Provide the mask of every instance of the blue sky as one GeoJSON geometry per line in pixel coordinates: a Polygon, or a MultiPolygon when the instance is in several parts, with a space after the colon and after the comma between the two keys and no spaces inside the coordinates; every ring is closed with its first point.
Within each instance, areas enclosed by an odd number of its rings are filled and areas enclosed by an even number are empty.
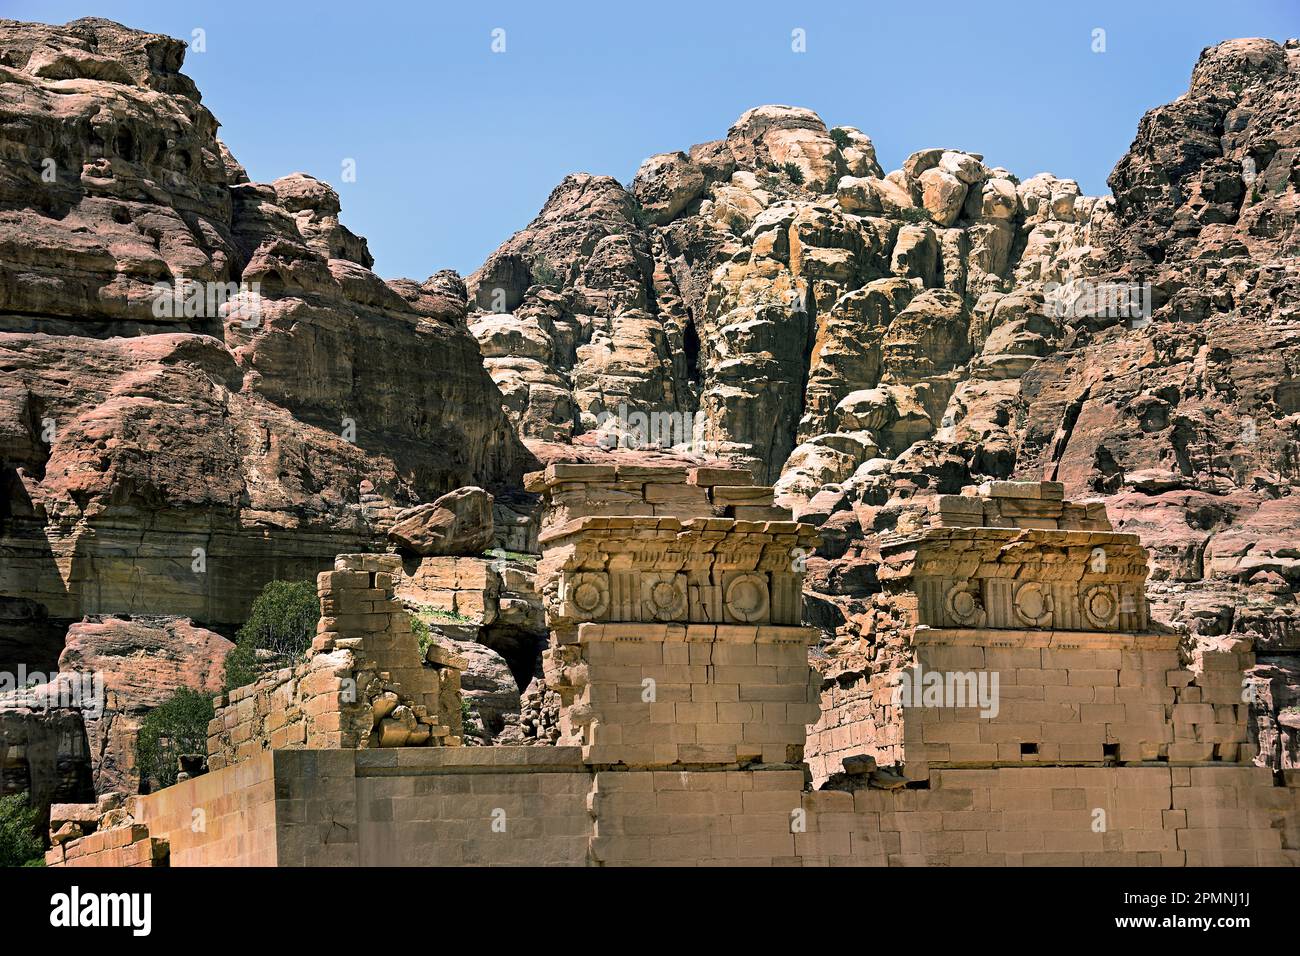
{"type": "Polygon", "coordinates": [[[90,14],[186,39],[202,28],[207,50],[188,53],[185,68],[224,127],[220,134],[256,181],[303,169],[340,189],[345,224],[368,238],[380,275],[422,278],[443,267],[469,273],[501,242],[532,219],[555,184],[573,170],[609,174],[627,183],[645,156],[720,137],[745,108],[783,102],[815,109],[829,125],[855,125],[871,135],[886,171],[919,148],[948,145],[974,151],[1024,177],[1043,170],[1077,179],[1087,194],[1106,193],[1105,179],[1130,142],[1142,113],[1183,93],[1200,49],[1230,36],[1300,36],[1300,5],[1294,0],[1136,0],[1078,3],[985,0],[835,3],[644,0],[640,2],[357,2],[274,0],[204,4],[167,0],[0,0],[5,17],[59,23],[90,14]],[[342,182],[343,159],[356,160],[356,182],[342,182]],[[794,29],[806,31],[806,53],[791,51],[794,29]],[[505,30],[505,53],[492,53],[492,30],[505,30]],[[1094,29],[1105,29],[1105,53],[1092,52],[1094,29]]]}

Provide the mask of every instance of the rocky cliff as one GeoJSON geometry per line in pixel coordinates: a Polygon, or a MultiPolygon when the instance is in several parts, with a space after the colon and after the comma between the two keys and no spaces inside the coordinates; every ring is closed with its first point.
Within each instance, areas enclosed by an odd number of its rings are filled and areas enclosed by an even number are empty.
{"type": "Polygon", "coordinates": [[[875,535],[912,520],[920,500],[987,478],[1059,478],[1071,498],[1104,498],[1122,530],[1138,531],[1154,551],[1153,589],[1158,615],[1186,626],[1191,641],[1252,641],[1261,660],[1256,672],[1262,749],[1277,749],[1277,716],[1297,702],[1300,498],[1292,493],[1300,474],[1299,151],[1300,44],[1248,38],[1204,50],[1185,97],[1150,112],[1111,177],[1112,197],[1084,197],[1074,181],[1043,173],[1023,179],[972,151],[924,148],[885,174],[866,133],[851,127],[829,128],[808,109],[766,105],[743,114],[723,139],[647,159],[628,188],[607,177],[574,175],[559,184],[535,220],[498,249],[468,281],[474,309],[467,320],[521,435],[559,440],[597,429],[621,408],[692,416],[691,448],[738,456],[776,486],[780,500],[823,529],[823,546],[809,568],[823,625],[836,631],[824,669],[869,667],[876,649],[866,600],[874,591],[875,535]]]}
{"type": "Polygon", "coordinates": [[[1300,585],[1300,321],[1299,317],[1300,43],[1232,40],[1202,52],[1187,95],[1148,114],[1110,180],[1113,196],[1083,197],[1076,182],[1045,173],[1023,177],[966,148],[924,148],[886,173],[867,134],[790,105],[748,110],[721,139],[648,158],[629,185],[586,173],[565,178],[537,216],[465,280],[443,271],[422,282],[378,279],[364,240],[341,225],[338,193],[304,173],[254,184],[217,137],[218,124],[181,68],[184,44],[95,19],[58,27],[0,22],[0,667],[55,665],[70,625],[91,614],[189,617],[184,627],[150,624],[150,640],[236,626],[264,582],[327,568],[336,552],[380,549],[397,513],[473,483],[511,500],[535,452],[546,455],[639,414],[673,427],[649,443],[739,460],[823,536],[807,570],[815,620],[829,635],[815,655],[826,677],[873,666],[876,535],[914,523],[930,497],[987,478],[1057,478],[1071,499],[1106,498],[1111,514],[1152,548],[1154,614],[1184,626],[1191,642],[1254,643],[1260,746],[1277,762],[1284,713],[1300,696],[1296,592],[1300,585]]]}
{"type": "Polygon", "coordinates": [[[0,21],[0,435],[0,662],[53,663],[68,621],[93,613],[177,614],[219,625],[239,625],[252,597],[271,578],[301,576],[331,565],[335,553],[381,543],[392,514],[465,484],[516,485],[529,456],[510,429],[465,323],[465,289],[454,273],[439,273],[422,282],[379,280],[365,242],[340,224],[338,193],[309,175],[293,174],[269,184],[252,183],[217,137],[218,124],[181,68],[185,44],[99,20],[79,20],[60,28],[0,21]]]}

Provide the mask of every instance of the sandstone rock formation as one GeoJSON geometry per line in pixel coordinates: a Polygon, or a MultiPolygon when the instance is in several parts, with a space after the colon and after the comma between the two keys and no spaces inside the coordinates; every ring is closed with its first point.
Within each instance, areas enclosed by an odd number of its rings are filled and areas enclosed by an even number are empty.
{"type": "Polygon", "coordinates": [[[535,221],[499,249],[469,281],[475,309],[467,321],[488,342],[486,364],[508,395],[511,418],[523,436],[557,441],[598,432],[617,410],[684,417],[687,437],[648,443],[733,456],[776,487],[780,501],[823,530],[822,548],[810,564],[811,614],[838,636],[872,633],[864,601],[875,592],[876,535],[894,529],[922,498],[989,478],[1057,478],[1072,498],[1107,498],[1118,529],[1140,533],[1152,546],[1155,613],[1184,627],[1192,644],[1230,635],[1252,639],[1260,656],[1261,734],[1275,742],[1291,737],[1279,717],[1295,702],[1297,569],[1293,545],[1300,528],[1293,490],[1300,453],[1296,303],[1300,43],[1232,40],[1203,51],[1187,95],[1148,114],[1110,180],[1114,196],[1086,197],[1074,181],[1042,173],[1023,179],[974,152],[951,148],[920,149],[889,174],[878,166],[870,138],[852,127],[829,129],[807,109],[771,105],[748,111],[721,140],[647,159],[627,190],[607,178],[579,175],[562,182],[535,221]]]}
{"type": "MultiPolygon", "coordinates": [[[[331,565],[335,553],[398,546],[417,555],[540,550],[539,523],[580,502],[618,513],[620,489],[575,479],[542,516],[521,475],[538,463],[598,464],[612,447],[643,457],[631,467],[724,459],[766,496],[761,504],[690,486],[656,489],[651,513],[763,518],[740,509],[785,507],[822,534],[805,570],[805,619],[827,635],[816,656],[873,647],[881,535],[921,528],[937,497],[988,479],[1053,479],[1086,508],[1104,499],[1118,532],[1137,533],[1151,553],[1152,613],[1185,631],[1185,655],[1248,643],[1255,655],[1252,739],[1272,767],[1296,769],[1300,566],[1300,377],[1300,226],[1300,43],[1234,39],[1203,51],[1186,95],[1147,114],[1110,180],[1113,196],[1084,197],[1075,181],[1043,172],[1024,178],[965,148],[923,147],[886,172],[867,134],[794,106],[760,106],[743,114],[722,139],[649,157],[627,187],[606,176],[574,173],[557,186],[534,221],[499,247],[467,281],[444,270],[422,282],[378,279],[365,241],[341,224],[339,194],[304,172],[254,184],[225,146],[182,65],[183,43],[90,18],[59,27],[0,22],[0,267],[0,665],[55,667],[69,626],[91,615],[171,615],[231,633],[267,579],[305,577],[331,565]],[[476,533],[462,536],[442,495],[472,485],[476,533]]],[[[484,734],[550,739],[555,706],[530,687],[537,608],[523,579],[509,592],[456,585],[451,603],[481,598],[470,634],[502,655],[523,695],[520,724],[499,662],[482,653],[484,734]]],[[[150,701],[162,678],[131,693],[150,701]]]]}
{"type": "Polygon", "coordinates": [[[0,153],[0,462],[0,608],[7,665],[52,666],[65,626],[87,614],[174,614],[216,626],[236,627],[266,580],[309,576],[328,566],[336,553],[380,544],[395,513],[472,482],[489,488],[517,481],[528,456],[512,433],[464,323],[466,289],[454,273],[438,273],[423,283],[377,278],[366,244],[339,223],[339,196],[330,186],[299,172],[265,185],[252,182],[217,137],[217,122],[181,69],[184,43],[93,18],[58,27],[0,21],[0,153]]]}

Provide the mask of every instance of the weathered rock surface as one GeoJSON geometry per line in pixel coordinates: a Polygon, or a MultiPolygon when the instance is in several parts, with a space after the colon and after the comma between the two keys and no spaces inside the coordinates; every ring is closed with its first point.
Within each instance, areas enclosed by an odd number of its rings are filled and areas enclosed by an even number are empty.
{"type": "MultiPolygon", "coordinates": [[[[575,173],[557,186],[535,219],[466,279],[441,271],[422,283],[377,278],[365,242],[341,225],[338,194],[304,173],[256,185],[216,137],[217,124],[180,68],[184,44],[93,19],[55,28],[0,22],[0,252],[0,656],[52,663],[68,624],[88,614],[170,613],[211,625],[237,624],[264,581],[316,572],[338,552],[382,547],[398,516],[426,518],[446,492],[473,484],[495,493],[496,545],[536,548],[537,519],[518,482],[533,459],[579,461],[607,435],[637,435],[635,455],[726,456],[823,534],[807,569],[809,615],[832,636],[820,651],[828,675],[840,654],[870,661],[879,534],[918,527],[932,498],[990,478],[1056,478],[1070,499],[1106,499],[1118,530],[1138,531],[1151,549],[1153,612],[1187,629],[1188,645],[1249,639],[1258,657],[1255,732],[1265,759],[1295,767],[1300,515],[1300,317],[1300,43],[1234,39],[1203,51],[1186,95],[1147,114],[1110,180],[1113,197],[1084,197],[1075,181],[1044,173],[1022,178],[975,152],[945,146],[920,149],[886,173],[867,134],[792,106],[759,106],[740,117],[724,138],[648,158],[627,188],[609,177],[575,173]],[[234,301],[188,311],[157,292],[182,280],[246,284],[234,301]]],[[[528,739],[548,739],[554,718],[526,691],[518,729],[528,739]]],[[[523,651],[501,647],[518,686],[528,686],[523,651]]]]}
{"type": "Polygon", "coordinates": [[[195,626],[189,619],[146,617],[133,619],[95,616],[76,623],[69,629],[57,671],[48,682],[0,697],[0,718],[8,722],[22,720],[31,725],[29,733],[40,738],[42,729],[75,722],[81,743],[72,750],[84,749],[86,768],[96,792],[116,791],[136,792],[140,782],[136,766],[135,743],[140,720],[151,709],[166,701],[181,687],[215,695],[221,691],[225,657],[234,645],[218,633],[195,626]]]}
{"type": "MultiPolygon", "coordinates": [[[[1152,546],[1156,609],[1187,629],[1191,642],[1222,634],[1251,635],[1281,689],[1296,665],[1295,595],[1300,588],[1300,516],[1293,493],[1300,453],[1297,256],[1300,251],[1300,43],[1232,40],[1203,51],[1187,95],[1148,114],[1110,180],[1114,196],[1084,197],[1075,181],[1041,173],[1025,179],[955,147],[918,150],[892,173],[879,169],[869,138],[852,128],[829,129],[809,110],[772,105],[748,111],[721,140],[646,160],[627,193],[613,181],[576,175],[560,186],[536,221],[496,252],[469,283],[478,290],[470,325],[492,330],[492,341],[534,342],[524,359],[503,349],[487,360],[496,380],[516,382],[511,417],[523,436],[562,442],[598,429],[597,415],[621,402],[636,412],[689,415],[694,449],[734,457],[776,487],[779,501],[823,528],[823,548],[808,570],[817,623],[853,639],[873,629],[863,600],[874,592],[874,536],[909,522],[917,501],[987,478],[1056,478],[1071,498],[1107,498],[1120,529],[1138,531],[1152,546]],[[563,265],[536,283],[525,262],[554,246],[563,265]],[[593,303],[589,292],[596,267],[625,294],[593,303]],[[629,250],[619,270],[609,270],[601,245],[629,250]],[[509,285],[506,307],[492,309],[488,289],[509,285]],[[641,368],[636,387],[622,373],[641,368]]],[[[1274,744],[1284,735],[1274,706],[1261,731],[1274,744]]]]}
{"type": "Polygon", "coordinates": [[[479,555],[494,539],[493,513],[494,500],[492,495],[479,487],[464,487],[442,496],[434,502],[403,511],[396,516],[388,535],[401,549],[419,555],[479,555]]]}
{"type": "Polygon", "coordinates": [[[502,401],[465,326],[466,288],[453,273],[438,273],[423,283],[377,278],[366,244],[339,222],[339,196],[329,185],[298,172],[269,184],[252,183],[217,137],[217,123],[181,69],[185,44],[94,18],[56,27],[0,21],[0,270],[0,565],[3,664],[48,663],[67,624],[89,614],[175,614],[208,624],[237,625],[266,580],[314,575],[341,552],[381,546],[394,514],[463,485],[516,485],[528,458],[501,411],[502,401]]]}

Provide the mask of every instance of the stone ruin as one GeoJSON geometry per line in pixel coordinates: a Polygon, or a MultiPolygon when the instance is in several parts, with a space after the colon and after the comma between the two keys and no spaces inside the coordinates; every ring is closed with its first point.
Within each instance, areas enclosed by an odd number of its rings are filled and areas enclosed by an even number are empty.
{"type": "Polygon", "coordinates": [[[771,492],[735,470],[614,463],[553,464],[528,480],[545,501],[537,579],[551,636],[544,656],[545,694],[554,701],[558,731],[554,745],[459,747],[457,662],[438,650],[423,666],[393,595],[401,586],[392,556],[343,556],[320,580],[324,620],[307,663],[231,694],[213,724],[209,772],[110,809],[57,806],[51,865],[621,865],[1300,865],[1300,803],[1294,781],[1255,764],[1241,672],[1254,661],[1244,646],[1183,656],[1178,634],[1150,620],[1145,595],[1147,556],[1136,536],[1113,532],[1102,507],[1063,501],[1060,484],[999,482],[936,498],[908,514],[883,539],[870,632],[831,645],[803,621],[802,570],[818,536],[772,503],[771,492]]]}
{"type": "Polygon", "coordinates": [[[932,767],[1015,765],[1099,765],[1156,762],[1251,763],[1256,753],[1248,738],[1248,697],[1241,673],[1255,662],[1245,643],[1215,652],[1201,651],[1184,667],[1177,633],[1150,620],[1145,590],[1148,557],[1137,536],[1112,531],[1103,506],[1063,502],[1059,483],[992,482],[964,495],[939,495],[923,524],[881,537],[880,591],[872,598],[872,640],[840,649],[826,669],[821,718],[810,734],[812,774],[816,783],[843,769],[843,757],[871,756],[879,765],[899,766],[907,779],[922,780],[932,767]],[[937,708],[900,703],[898,689],[927,675],[997,674],[1000,703],[996,717],[980,717],[978,706],[937,708]]]}
{"type": "Polygon", "coordinates": [[[360,749],[370,747],[461,745],[460,673],[464,663],[435,644],[425,667],[407,614],[394,595],[403,565],[397,555],[340,555],[333,571],[323,572],[316,579],[322,616],[306,661],[215,698],[216,714],[209,727],[208,767],[215,771],[267,749],[360,749]]]}

